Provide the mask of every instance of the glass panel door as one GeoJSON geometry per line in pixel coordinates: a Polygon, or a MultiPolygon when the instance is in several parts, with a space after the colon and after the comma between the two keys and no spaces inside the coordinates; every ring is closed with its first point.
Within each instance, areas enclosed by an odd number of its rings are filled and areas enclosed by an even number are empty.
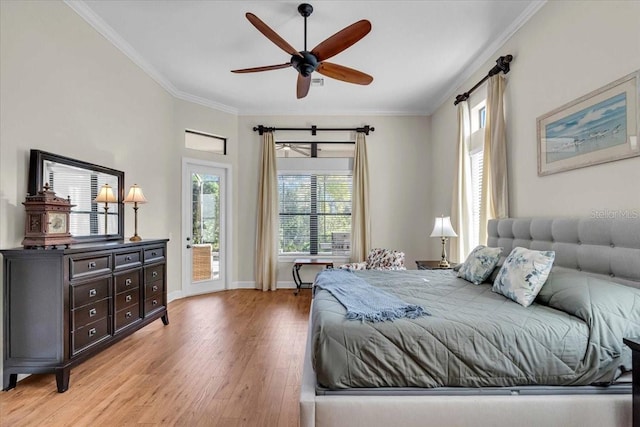
{"type": "Polygon", "coordinates": [[[183,179],[183,191],[189,200],[185,207],[183,232],[186,252],[184,269],[187,274],[186,294],[195,294],[224,289],[224,254],[225,248],[224,229],[225,225],[224,204],[225,197],[224,190],[225,170],[200,164],[192,164],[186,163],[183,179]]]}

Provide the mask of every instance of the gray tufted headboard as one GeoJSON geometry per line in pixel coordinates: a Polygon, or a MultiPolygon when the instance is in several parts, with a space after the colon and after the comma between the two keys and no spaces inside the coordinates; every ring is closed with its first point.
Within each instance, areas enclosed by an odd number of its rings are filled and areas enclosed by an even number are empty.
{"type": "Polygon", "coordinates": [[[508,255],[513,248],[518,246],[536,250],[554,250],[556,254],[553,270],[573,270],[626,285],[640,288],[640,219],[544,218],[518,219],[509,218],[490,220],[488,226],[488,247],[503,247],[503,255],[508,255]]]}

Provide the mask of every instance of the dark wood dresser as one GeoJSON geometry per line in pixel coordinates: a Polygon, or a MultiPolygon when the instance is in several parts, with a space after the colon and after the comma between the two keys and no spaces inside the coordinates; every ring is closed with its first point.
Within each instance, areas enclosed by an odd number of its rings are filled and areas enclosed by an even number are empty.
{"type": "Polygon", "coordinates": [[[13,249],[0,251],[4,259],[4,295],[3,390],[16,387],[17,374],[36,373],[55,373],[58,391],[63,392],[68,389],[71,368],[160,317],[166,326],[168,322],[166,280],[166,239],[133,242],[123,241],[75,244],[66,249],[13,249]]]}

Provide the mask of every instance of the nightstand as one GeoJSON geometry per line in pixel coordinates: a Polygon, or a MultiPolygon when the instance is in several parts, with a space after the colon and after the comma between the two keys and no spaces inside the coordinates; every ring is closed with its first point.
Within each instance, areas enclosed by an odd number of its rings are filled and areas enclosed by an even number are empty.
{"type": "Polygon", "coordinates": [[[420,270],[440,270],[438,269],[448,270],[453,268],[453,264],[448,267],[443,267],[439,266],[440,261],[438,260],[416,260],[417,269],[420,270]]]}
{"type": "Polygon", "coordinates": [[[624,338],[623,341],[626,345],[630,347],[632,351],[632,380],[633,384],[632,388],[633,392],[633,399],[632,403],[633,407],[633,427],[640,427],[640,337],[633,338],[624,338]]]}

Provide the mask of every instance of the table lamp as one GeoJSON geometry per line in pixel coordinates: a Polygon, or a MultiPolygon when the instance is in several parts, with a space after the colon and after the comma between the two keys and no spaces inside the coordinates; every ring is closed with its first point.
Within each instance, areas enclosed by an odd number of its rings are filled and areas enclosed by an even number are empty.
{"type": "Polygon", "coordinates": [[[442,216],[435,219],[434,227],[430,237],[440,237],[442,242],[442,252],[441,259],[439,263],[439,267],[449,268],[450,264],[447,260],[446,248],[445,245],[448,237],[457,237],[457,235],[453,229],[450,218],[442,216]]]}
{"type": "Polygon", "coordinates": [[[117,199],[113,192],[112,187],[108,184],[104,184],[101,188],[98,194],[94,200],[94,202],[99,203],[104,203],[105,219],[105,235],[109,234],[108,233],[108,224],[107,217],[109,208],[108,203],[117,203],[117,199]]]}
{"type": "Polygon", "coordinates": [[[140,187],[135,184],[130,187],[129,191],[123,203],[134,203],[133,210],[134,208],[134,235],[128,240],[133,241],[140,241],[141,239],[137,232],[138,225],[137,214],[138,208],[138,204],[148,203],[140,187]]]}

